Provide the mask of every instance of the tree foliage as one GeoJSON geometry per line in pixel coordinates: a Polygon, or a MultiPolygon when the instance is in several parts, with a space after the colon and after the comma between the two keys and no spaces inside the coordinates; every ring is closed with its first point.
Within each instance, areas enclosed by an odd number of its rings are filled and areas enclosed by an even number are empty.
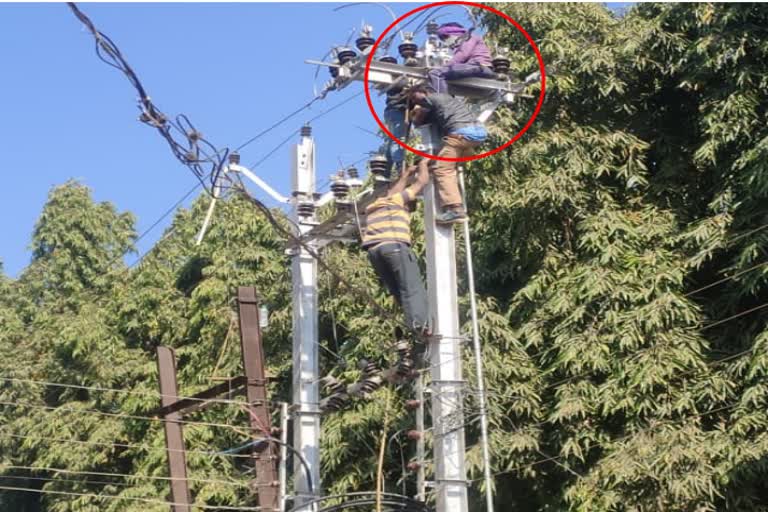
{"type": "MultiPolygon", "coordinates": [[[[496,500],[500,510],[655,511],[766,510],[768,463],[768,315],[767,216],[768,172],[768,10],[760,4],[639,4],[619,19],[599,4],[505,4],[497,6],[525,27],[540,48],[549,72],[545,103],[532,129],[507,151],[469,165],[468,192],[490,413],[496,500]]],[[[190,396],[223,377],[241,374],[234,292],[238,285],[254,285],[271,313],[264,335],[272,401],[290,400],[291,370],[290,268],[283,239],[250,204],[235,196],[223,202],[201,247],[192,242],[209,200],[203,194],[189,210],[180,210],[164,235],[138,265],[127,267],[122,257],[136,238],[131,215],[92,200],[85,186],[70,181],[52,191],[33,233],[32,261],[15,281],[0,274],[0,485],[85,494],[78,496],[0,491],[2,510],[67,512],[165,510],[163,505],[131,501],[127,498],[167,499],[167,481],[152,478],[83,475],[87,472],[166,477],[167,473],[161,424],[137,418],[158,405],[155,348],[161,344],[176,349],[182,393],[190,396]],[[18,469],[25,466],[66,469],[74,473],[18,469]],[[28,381],[55,382],[72,387],[57,387],[28,381]]],[[[401,432],[413,428],[413,418],[403,405],[411,390],[385,388],[350,408],[323,418],[323,486],[329,493],[373,489],[381,429],[389,416],[385,471],[388,490],[413,492],[413,477],[401,469],[416,454],[401,432]]],[[[357,377],[356,359],[389,357],[395,325],[328,273],[320,270],[321,371],[349,382],[357,377]]],[[[255,505],[243,460],[213,454],[248,441],[243,428],[188,424],[185,431],[192,490],[198,504],[255,505]]],[[[367,290],[394,315],[398,309],[377,283],[364,255],[355,247],[337,246],[324,251],[325,260],[357,289],[367,290]]],[[[516,29],[494,15],[479,12],[493,41],[512,48],[512,70],[522,75],[536,70],[529,46],[516,29]]],[[[472,510],[481,510],[481,462],[476,421],[466,427],[472,510]]],[[[501,143],[524,124],[533,107],[523,103],[493,118],[492,138],[501,143]]],[[[248,416],[237,406],[219,405],[193,416],[194,421],[246,426],[248,416]]],[[[466,407],[468,420],[476,418],[476,394],[470,377],[466,407]]]]}

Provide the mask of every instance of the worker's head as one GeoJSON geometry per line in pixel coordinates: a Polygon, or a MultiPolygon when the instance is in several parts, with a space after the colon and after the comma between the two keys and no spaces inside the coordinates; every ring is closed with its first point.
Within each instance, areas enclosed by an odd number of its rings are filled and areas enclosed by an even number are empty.
{"type": "Polygon", "coordinates": [[[374,174],[373,183],[374,190],[377,195],[381,194],[386,193],[392,184],[392,181],[389,175],[377,175],[379,174],[375,175],[374,174]]]}
{"type": "Polygon", "coordinates": [[[419,105],[423,107],[427,107],[426,99],[432,91],[429,87],[422,85],[415,85],[409,89],[408,94],[408,102],[410,106],[419,105]]]}
{"type": "Polygon", "coordinates": [[[461,37],[465,35],[467,31],[461,24],[454,22],[450,22],[442,25],[437,29],[437,36],[445,43],[450,46],[454,43],[461,37]]]}

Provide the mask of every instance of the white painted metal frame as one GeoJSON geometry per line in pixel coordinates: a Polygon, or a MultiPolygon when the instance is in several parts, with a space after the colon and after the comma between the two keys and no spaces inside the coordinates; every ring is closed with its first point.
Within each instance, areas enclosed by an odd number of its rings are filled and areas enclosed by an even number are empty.
{"type": "MultiPolygon", "coordinates": [[[[292,262],[293,334],[293,413],[294,448],[306,459],[314,490],[314,497],[321,496],[320,467],[320,438],[318,326],[317,281],[317,263],[305,248],[296,246],[293,250],[292,262]]],[[[300,236],[312,228],[306,221],[313,221],[314,217],[300,217],[298,210],[301,199],[312,200],[315,189],[315,147],[311,135],[304,132],[299,143],[295,146],[293,162],[293,188],[296,199],[294,206],[294,220],[299,226],[300,236]]],[[[294,470],[294,493],[297,505],[310,500],[310,489],[304,472],[294,470]]],[[[300,461],[295,459],[294,468],[300,467],[300,461]]],[[[314,244],[310,241],[306,244],[313,248],[314,244]]]]}
{"type": "MultiPolygon", "coordinates": [[[[433,444],[435,467],[436,507],[437,512],[468,512],[465,458],[464,422],[462,393],[464,384],[462,376],[461,344],[458,315],[457,282],[454,227],[436,224],[435,219],[438,209],[435,187],[430,180],[424,192],[427,272],[428,291],[430,312],[432,316],[434,337],[430,347],[430,364],[434,437],[433,444]]],[[[432,126],[421,127],[422,139],[431,154],[436,154],[440,146],[432,126]]]]}

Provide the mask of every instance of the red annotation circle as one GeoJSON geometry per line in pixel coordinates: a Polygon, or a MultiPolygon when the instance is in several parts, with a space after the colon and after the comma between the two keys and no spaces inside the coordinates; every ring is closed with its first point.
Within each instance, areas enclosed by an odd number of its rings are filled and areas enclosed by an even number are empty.
{"type": "Polygon", "coordinates": [[[539,49],[529,34],[512,18],[496,9],[486,5],[470,2],[456,0],[452,1],[437,2],[418,7],[406,13],[396,20],[385,29],[375,42],[369,54],[366,64],[364,75],[364,90],[368,106],[376,121],[385,134],[402,147],[415,154],[430,159],[454,162],[462,162],[480,159],[495,154],[508,147],[522,136],[530,127],[539,113],[544,100],[546,79],[545,66],[539,49]],[[448,158],[429,154],[418,150],[397,139],[379,118],[372,104],[369,88],[369,72],[376,50],[388,32],[406,18],[420,11],[434,7],[445,5],[462,5],[484,9],[493,13],[505,19],[522,33],[533,49],[538,61],[541,78],[541,89],[535,109],[531,117],[519,132],[504,144],[494,149],[481,154],[462,158],[448,158]]]}

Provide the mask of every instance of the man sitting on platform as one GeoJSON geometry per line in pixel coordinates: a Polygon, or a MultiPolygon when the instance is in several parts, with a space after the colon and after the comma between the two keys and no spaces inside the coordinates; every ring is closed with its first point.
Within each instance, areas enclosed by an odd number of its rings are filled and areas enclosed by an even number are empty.
{"type": "Polygon", "coordinates": [[[438,37],[449,47],[453,49],[454,55],[445,66],[429,71],[430,84],[436,93],[448,93],[446,80],[474,77],[487,78],[496,78],[496,74],[492,68],[491,53],[481,37],[472,35],[460,24],[453,22],[440,26],[437,31],[438,37]]]}

